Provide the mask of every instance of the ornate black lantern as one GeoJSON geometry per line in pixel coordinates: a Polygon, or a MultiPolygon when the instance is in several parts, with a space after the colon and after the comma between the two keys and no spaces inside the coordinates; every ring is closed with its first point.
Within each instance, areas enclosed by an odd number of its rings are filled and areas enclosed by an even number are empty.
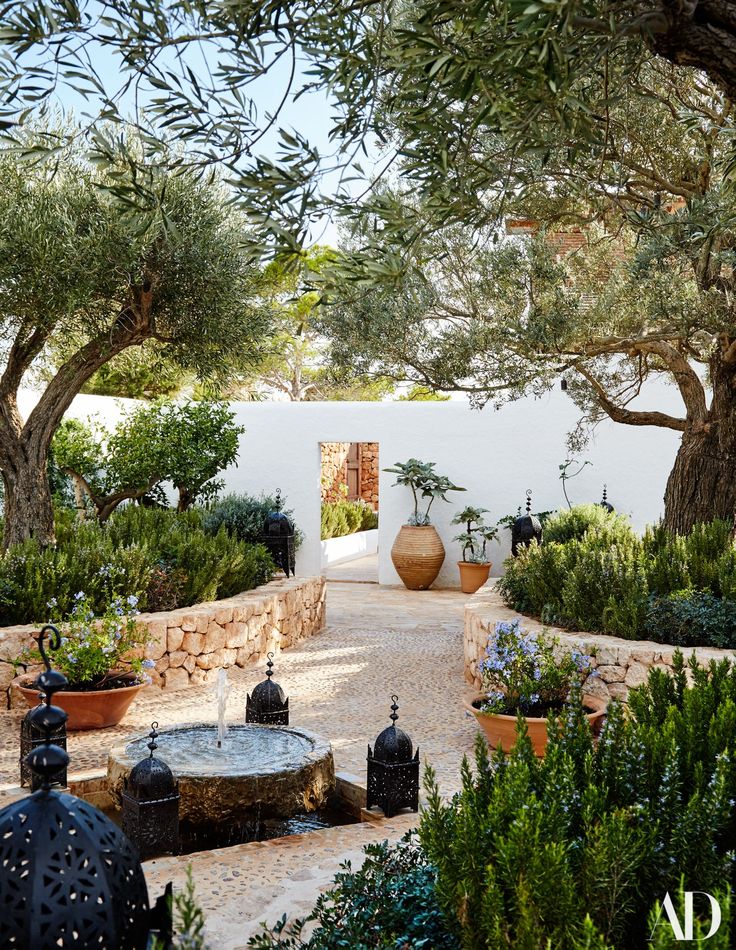
{"type": "MultiPolygon", "coordinates": [[[[33,749],[46,743],[46,736],[45,731],[34,724],[34,712],[40,718],[37,708],[28,712],[21,722],[20,739],[20,783],[22,787],[29,787],[33,793],[42,787],[43,781],[39,775],[35,774],[27,763],[26,758],[33,749]]],[[[56,728],[52,729],[48,738],[55,745],[63,750],[67,749],[67,737],[65,721],[62,721],[56,728]]],[[[67,787],[67,770],[65,765],[55,774],[49,776],[49,785],[53,787],[67,787]]],[[[43,701],[43,694],[39,694],[39,698],[43,701]]]]}
{"type": "Polygon", "coordinates": [[[408,808],[416,812],[419,804],[419,749],[414,755],[411,738],[395,725],[397,718],[397,695],[392,695],[391,715],[392,725],[383,730],[376,739],[374,751],[368,745],[367,768],[367,798],[366,807],[380,806],[386,817],[393,817],[401,808],[408,808]]]}
{"type": "Polygon", "coordinates": [[[150,756],[142,760],[131,770],[122,793],[122,828],[124,833],[137,848],[141,860],[165,854],[177,854],[179,849],[179,809],[180,795],[176,780],[168,765],[155,755],[158,722],[153,722],[148,745],[150,756]]]}
{"type": "Polygon", "coordinates": [[[263,543],[269,551],[275,563],[288,577],[295,573],[295,532],[294,527],[287,517],[281,510],[282,505],[280,489],[276,490],[275,509],[269,512],[264,523],[263,543]]]}
{"type": "Polygon", "coordinates": [[[53,694],[68,684],[62,673],[52,670],[44,645],[44,637],[49,634],[51,649],[59,649],[60,633],[54,626],[46,625],[37,638],[45,668],[35,683],[46,701],[31,711],[31,725],[45,733],[45,741],[31,750],[25,762],[41,782],[40,790],[0,811],[0,946],[25,950],[49,950],[99,947],[108,950],[144,950],[154,926],[170,946],[171,923],[165,902],[158,901],[153,915],[149,907],[145,878],[134,848],[119,828],[95,808],[71,795],[50,789],[51,778],[68,766],[68,752],[51,742],[51,736],[68,718],[64,710],[52,704],[53,694]]]}
{"type": "Polygon", "coordinates": [[[289,725],[289,701],[280,685],[271,679],[273,675],[273,652],[269,652],[266,673],[266,679],[255,687],[252,694],[247,694],[245,723],[258,723],[270,725],[289,725]]]}
{"type": "Polygon", "coordinates": [[[542,525],[538,518],[531,514],[531,500],[532,492],[530,488],[526,493],[526,512],[515,520],[511,529],[511,551],[513,556],[517,555],[519,547],[529,546],[534,539],[540,544],[542,537],[542,525]]]}
{"type": "Polygon", "coordinates": [[[603,489],[602,500],[598,503],[600,507],[604,508],[607,512],[611,513],[615,510],[613,505],[608,501],[607,496],[607,485],[604,484],[603,489]]]}

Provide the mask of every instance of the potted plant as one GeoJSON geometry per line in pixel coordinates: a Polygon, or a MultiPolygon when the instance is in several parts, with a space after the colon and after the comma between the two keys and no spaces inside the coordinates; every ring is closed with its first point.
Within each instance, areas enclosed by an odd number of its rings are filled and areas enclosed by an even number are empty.
{"type": "Polygon", "coordinates": [[[487,509],[468,506],[453,518],[452,524],[465,526],[465,530],[453,539],[462,544],[462,560],[458,562],[462,592],[470,594],[475,593],[488,579],[492,565],[486,558],[487,543],[497,537],[498,529],[485,524],[483,517],[487,509]]]}
{"type": "MultiPolygon", "coordinates": [[[[591,657],[576,651],[559,655],[559,640],[544,634],[529,633],[522,629],[519,619],[497,622],[479,667],[484,693],[470,704],[469,708],[485,733],[490,746],[509,752],[516,739],[517,716],[523,716],[536,755],[543,756],[546,749],[548,717],[557,716],[564,710],[572,690],[579,689],[585,679],[592,673],[591,657]]],[[[591,727],[597,731],[605,714],[605,707],[586,695],[584,702],[591,727]]]]}
{"type": "Polygon", "coordinates": [[[423,462],[412,458],[403,463],[397,463],[384,471],[398,475],[394,485],[408,486],[412,492],[414,507],[406,525],[402,526],[394,542],[391,552],[392,561],[404,585],[411,590],[424,590],[429,588],[436,578],[444,560],[445,550],[440,537],[430,522],[429,513],[435,499],[447,501],[447,492],[452,491],[464,491],[465,489],[455,485],[446,477],[435,472],[435,463],[423,462]],[[422,506],[426,500],[426,509],[422,506]]]}
{"type": "MultiPolygon", "coordinates": [[[[66,676],[70,684],[55,695],[54,702],[68,713],[67,729],[82,730],[116,725],[122,718],[140,690],[152,681],[145,671],[155,666],[152,660],[142,659],[139,655],[148,640],[147,629],[137,621],[137,598],[131,595],[125,602],[119,597],[113,598],[102,616],[96,617],[84,592],[78,592],[70,615],[66,621],[54,620],[62,634],[60,646],[53,654],[54,667],[66,676]]],[[[14,683],[31,708],[40,702],[33,675],[25,674],[15,679],[14,683]]],[[[24,651],[18,662],[27,663],[41,662],[37,648],[24,651]]],[[[56,606],[53,600],[48,605],[53,610],[56,606]]]]}

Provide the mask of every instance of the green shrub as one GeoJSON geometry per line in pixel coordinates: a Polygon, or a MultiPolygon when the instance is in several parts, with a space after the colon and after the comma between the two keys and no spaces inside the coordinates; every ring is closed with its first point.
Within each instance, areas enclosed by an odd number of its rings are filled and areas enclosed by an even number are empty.
{"type": "Polygon", "coordinates": [[[399,843],[391,845],[386,842],[365,846],[366,860],[355,873],[347,863],[335,879],[335,886],[318,898],[314,911],[308,918],[287,923],[286,916],[274,927],[249,939],[248,946],[257,950],[276,948],[299,950],[365,950],[369,948],[425,948],[429,950],[460,950],[457,938],[449,931],[434,894],[435,872],[418,846],[414,835],[408,835],[399,843]],[[317,925],[308,937],[303,933],[311,923],[317,925]]]}
{"type": "Polygon", "coordinates": [[[541,546],[533,544],[505,563],[505,573],[498,585],[505,602],[515,610],[540,616],[543,621],[581,630],[599,631],[631,639],[645,638],[677,645],[709,645],[726,648],[736,645],[734,618],[736,611],[736,556],[729,524],[723,521],[697,525],[688,536],[671,536],[661,524],[648,528],[641,540],[631,530],[626,519],[617,519],[593,504],[558,513],[549,520],[553,530],[545,532],[541,546]]]}
{"type": "Polygon", "coordinates": [[[101,614],[114,596],[136,595],[142,609],[168,609],[226,597],[262,584],[273,576],[274,564],[263,546],[249,544],[229,535],[223,526],[215,535],[203,531],[203,512],[197,508],[183,513],[129,506],[117,510],[106,524],[61,520],[57,527],[57,546],[40,549],[34,540],[15,546],[0,558],[0,625],[47,621],[50,602],[55,599],[59,613],[66,615],[72,611],[75,593],[84,590],[95,613],[101,614]]]}
{"type": "Polygon", "coordinates": [[[443,799],[430,770],[427,776],[428,806],[421,818],[420,835],[428,860],[437,867],[436,897],[466,950],[493,948],[576,950],[582,946],[634,950],[648,946],[650,910],[668,892],[677,893],[682,878],[690,890],[726,890],[733,877],[734,816],[731,802],[736,795],[736,764],[728,753],[736,741],[736,673],[726,665],[705,670],[692,690],[676,679],[665,685],[666,674],[655,671],[629,718],[615,703],[596,745],[579,704],[573,706],[563,730],[553,733],[545,758],[535,759],[522,721],[519,741],[507,760],[498,754],[491,763],[483,740],[477,743],[475,774],[465,762],[462,771],[462,791],[449,803],[443,799]]]}
{"type": "Polygon", "coordinates": [[[609,512],[601,506],[596,504],[577,505],[570,509],[562,509],[547,518],[543,527],[543,539],[545,543],[555,542],[565,544],[573,540],[581,541],[587,534],[594,534],[611,543],[635,537],[628,518],[621,514],[609,512]]]}
{"type": "Polygon", "coordinates": [[[722,648],[736,648],[736,600],[719,598],[708,592],[686,590],[672,593],[662,597],[652,597],[648,602],[643,631],[644,636],[650,639],[661,639],[662,633],[666,632],[667,642],[679,646],[695,646],[705,644],[722,648]]]}
{"type": "MultiPolygon", "coordinates": [[[[229,494],[211,506],[203,515],[203,527],[208,532],[215,535],[223,525],[230,534],[242,541],[250,543],[261,543],[263,535],[264,526],[267,515],[277,507],[277,500],[275,496],[262,494],[257,497],[247,495],[229,494]]],[[[304,537],[295,522],[292,511],[287,508],[283,512],[295,526],[295,545],[298,549],[304,537]]]]}
{"type": "Polygon", "coordinates": [[[345,500],[339,500],[334,502],[327,501],[322,503],[321,514],[321,539],[325,540],[331,538],[345,536],[359,531],[372,529],[378,527],[378,515],[362,500],[352,502],[345,500]]]}

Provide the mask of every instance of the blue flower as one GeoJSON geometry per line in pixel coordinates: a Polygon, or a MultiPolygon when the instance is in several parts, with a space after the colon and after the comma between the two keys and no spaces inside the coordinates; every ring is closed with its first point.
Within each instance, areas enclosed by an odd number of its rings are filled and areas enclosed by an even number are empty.
{"type": "Polygon", "coordinates": [[[47,602],[46,606],[50,609],[51,609],[57,606],[57,598],[53,597],[47,602]]]}
{"type": "Polygon", "coordinates": [[[151,669],[155,667],[155,662],[151,659],[146,659],[142,661],[142,667],[146,669],[151,669]]]}
{"type": "Polygon", "coordinates": [[[74,601],[78,601],[82,600],[85,596],[85,595],[84,591],[78,591],[74,596],[74,601]]]}
{"type": "Polygon", "coordinates": [[[127,599],[127,604],[132,607],[136,607],[138,603],[138,597],[135,595],[130,595],[127,599]]]}

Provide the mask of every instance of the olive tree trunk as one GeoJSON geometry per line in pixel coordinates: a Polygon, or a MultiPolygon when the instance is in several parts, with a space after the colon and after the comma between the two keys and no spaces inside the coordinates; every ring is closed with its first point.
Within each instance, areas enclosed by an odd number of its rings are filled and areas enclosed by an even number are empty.
{"type": "Polygon", "coordinates": [[[711,365],[713,397],[705,424],[686,430],[666,487],[664,524],[668,530],[682,534],[690,531],[695,524],[719,518],[733,523],[736,515],[736,369],[719,361],[711,365]]]}
{"type": "Polygon", "coordinates": [[[26,458],[20,448],[17,452],[9,451],[9,460],[2,469],[4,489],[4,521],[3,548],[34,538],[43,547],[54,542],[54,517],[51,492],[47,472],[47,458],[26,458]]]}

